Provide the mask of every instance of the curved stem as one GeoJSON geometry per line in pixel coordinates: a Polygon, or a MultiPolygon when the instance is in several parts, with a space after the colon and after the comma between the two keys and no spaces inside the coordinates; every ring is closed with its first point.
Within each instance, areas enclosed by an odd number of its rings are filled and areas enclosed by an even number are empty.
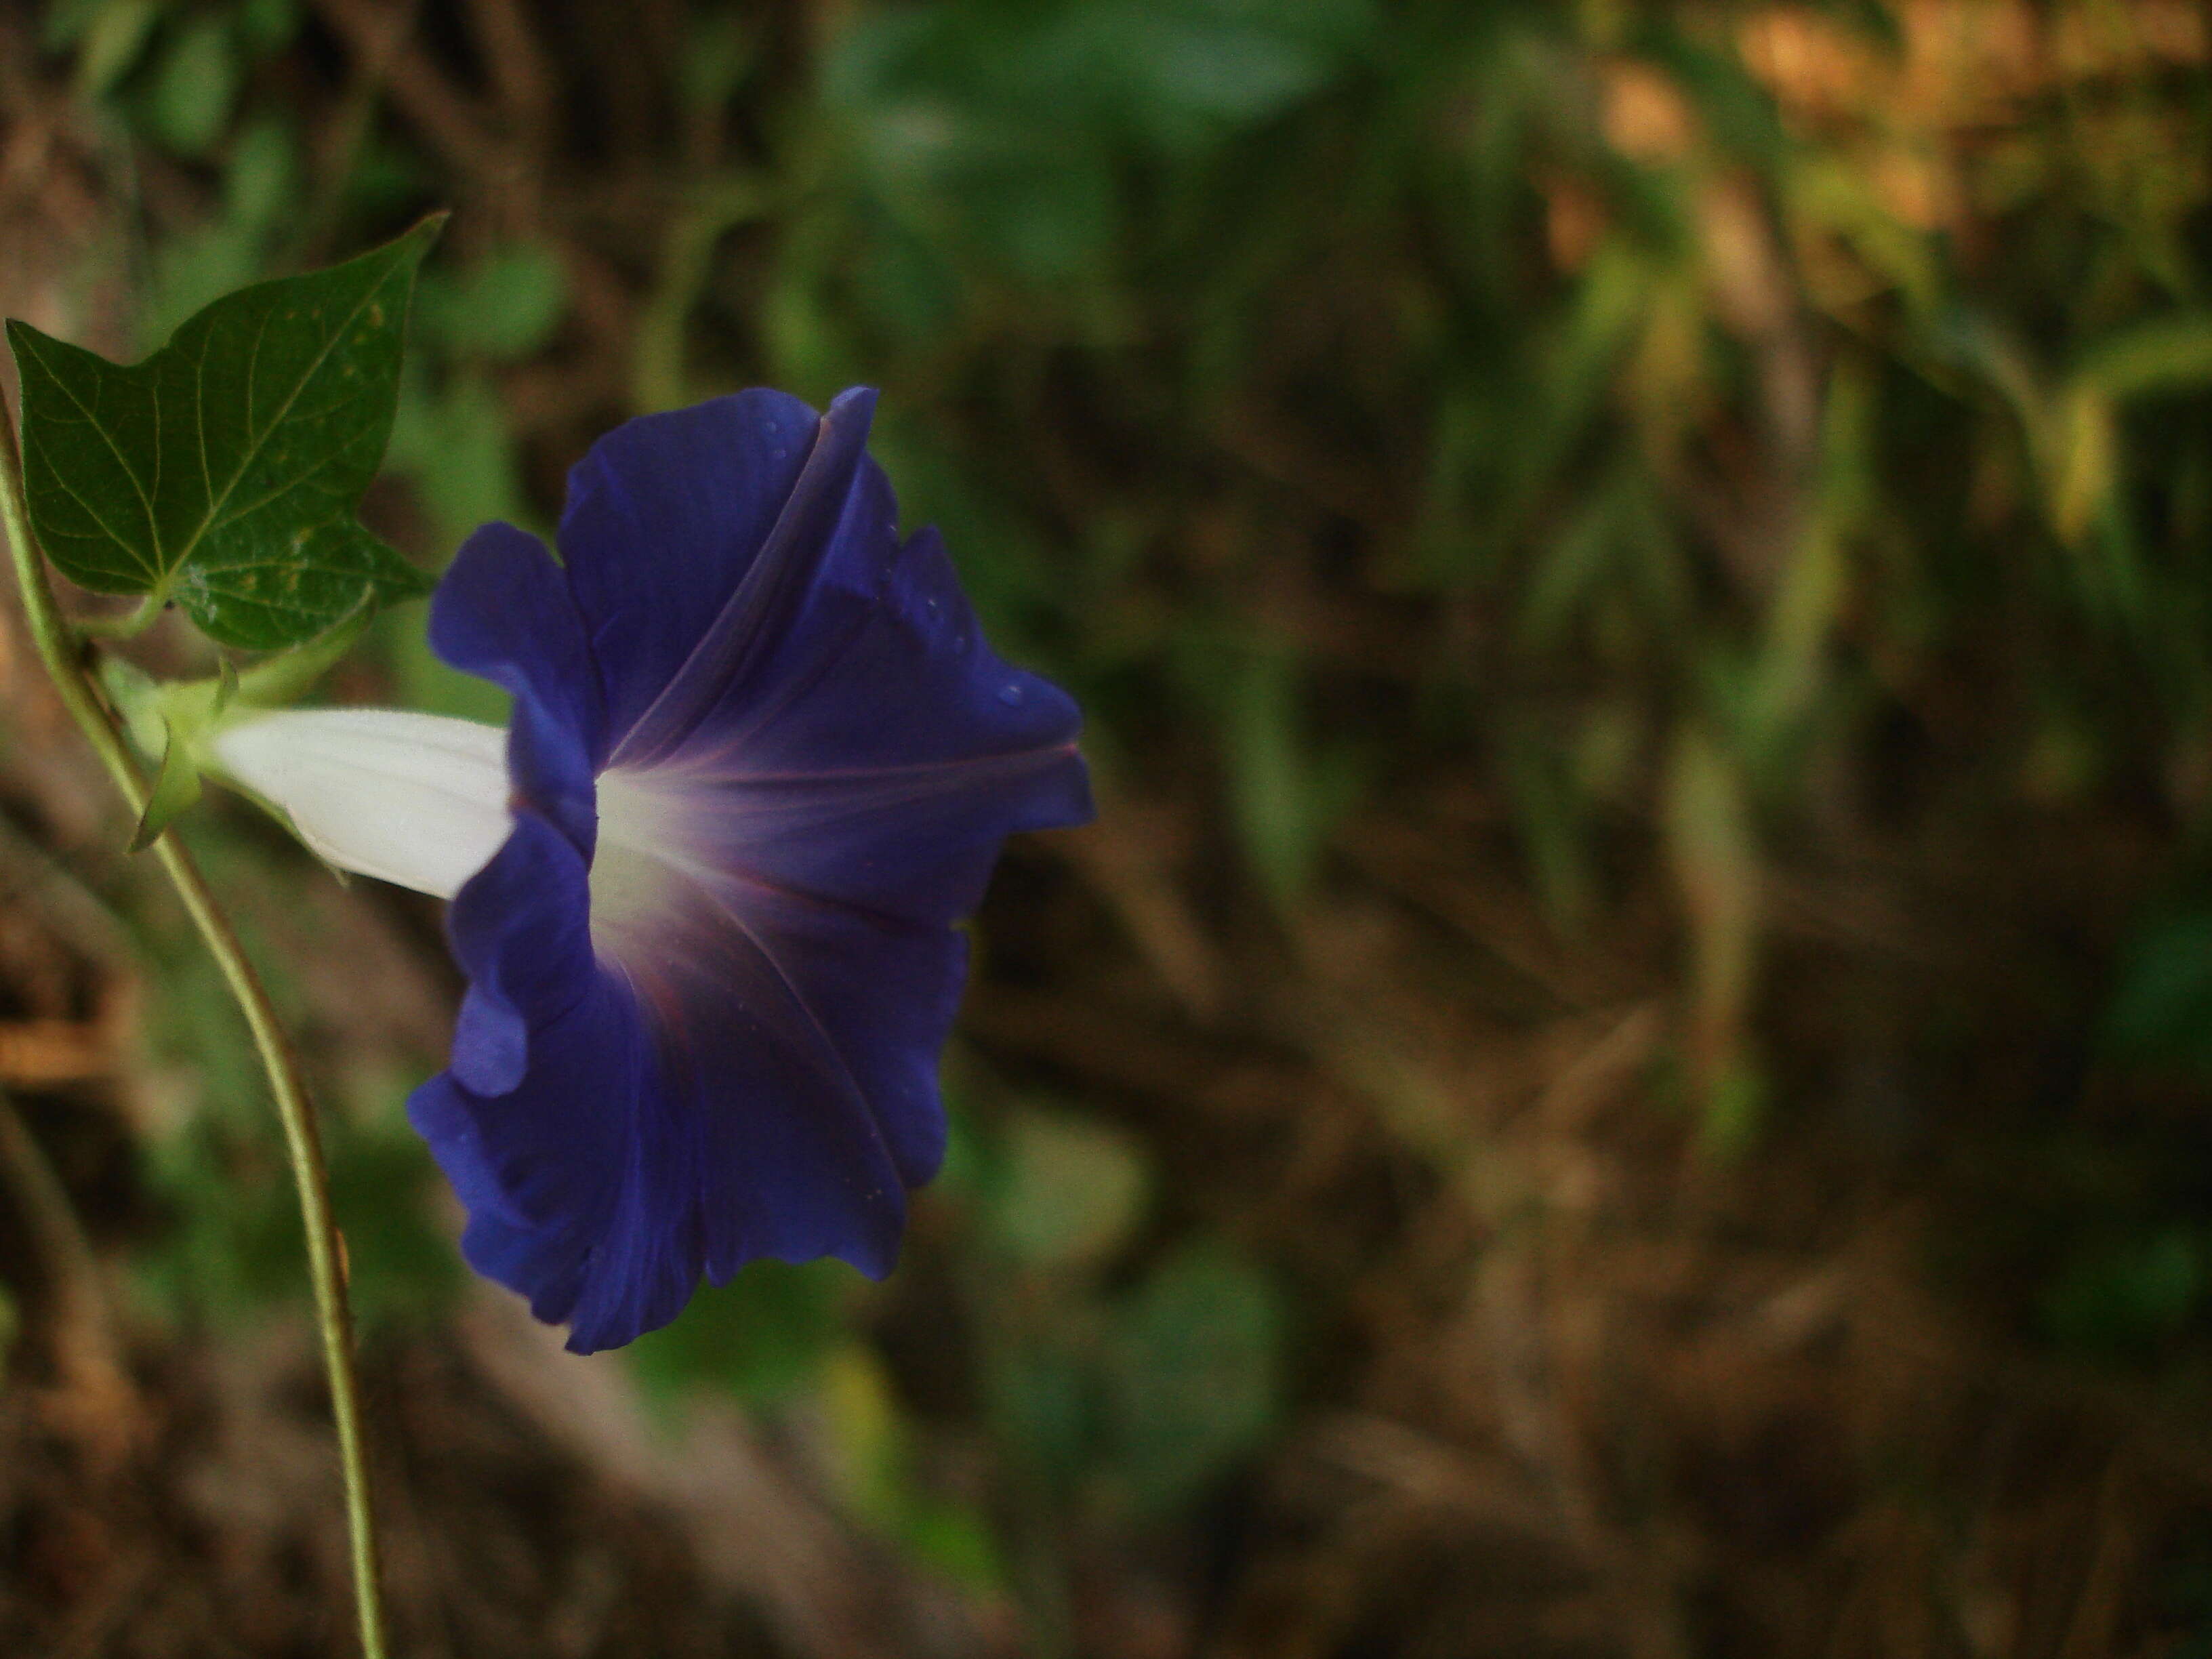
{"type": "MultiPolygon", "coordinates": [[[[319,1133],[300,1071],[265,989],[195,862],[173,834],[163,833],[152,845],[245,1017],[275,1097],[300,1198],[344,1485],[363,1659],[386,1659],[379,1590],[378,1547],[371,1504],[340,1240],[332,1212],[319,1133]]],[[[82,642],[60,612],[29,525],[17,440],[11,414],[0,398],[0,524],[4,526],[31,634],[58,693],[133,813],[143,817],[149,796],[149,785],[88,675],[82,642]]]]}

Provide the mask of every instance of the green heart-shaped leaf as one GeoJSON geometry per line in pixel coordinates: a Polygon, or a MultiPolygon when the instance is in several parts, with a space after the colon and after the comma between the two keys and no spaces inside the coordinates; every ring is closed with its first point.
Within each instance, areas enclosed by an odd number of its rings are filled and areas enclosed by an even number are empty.
{"type": "Polygon", "coordinates": [[[379,467],[396,408],[404,313],[417,264],[443,222],[439,215],[384,246],[324,271],[257,284],[218,300],[181,325],[167,344],[137,366],[122,367],[12,319],[6,326],[21,379],[24,470],[33,527],[55,565],[81,586],[103,592],[153,595],[178,604],[216,641],[250,651],[282,648],[313,636],[363,606],[424,593],[428,580],[355,520],[355,507],[379,467]]]}

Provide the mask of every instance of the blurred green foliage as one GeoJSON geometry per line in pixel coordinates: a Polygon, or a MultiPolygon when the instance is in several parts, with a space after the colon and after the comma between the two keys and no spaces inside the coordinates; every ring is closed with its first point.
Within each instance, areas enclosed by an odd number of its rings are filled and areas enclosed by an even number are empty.
{"type": "Polygon", "coordinates": [[[676,1325],[646,1334],[628,1351],[641,1380],[661,1398],[678,1401],[702,1384],[729,1391],[742,1400],[766,1403],[778,1401],[813,1382],[846,1330],[842,1304],[850,1296],[854,1275],[841,1264],[827,1261],[798,1265],[765,1260],[723,1286],[703,1288],[676,1325]]]}
{"type": "Polygon", "coordinates": [[[1068,1501],[1158,1517],[1199,1495],[1261,1444],[1277,1424],[1284,1368],[1283,1309],[1270,1279],[1216,1242],[1182,1243],[1133,1265],[1131,1250],[1149,1231],[1151,1183],[1142,1147],[1121,1131],[1065,1110],[1032,1105],[1012,1113],[968,1182],[982,1224],[971,1272],[972,1297],[984,1326],[985,1383],[1000,1435],[1042,1492],[1068,1501]]]}
{"type": "MultiPolygon", "coordinates": [[[[1684,1015],[1671,1070],[1717,1149],[1750,1146],[1779,1094],[1761,1030],[1776,891],[1790,878],[1998,859],[2026,836],[2121,817],[2160,826],[2175,878],[2119,959],[2099,1051],[2125,1068],[2212,1068],[2212,77],[2128,5],[2022,7],[1427,0],[879,0],[833,8],[676,7],[677,35],[639,46],[650,113],[623,131],[596,64],[556,54],[574,125],[473,173],[364,80],[332,88],[299,67],[348,50],[284,0],[68,0],[46,31],[88,106],[194,199],[140,248],[146,344],[218,291],[374,239],[451,200],[455,228],[426,272],[391,461],[433,558],[488,516],[546,525],[563,463],[614,418],[757,381],[824,399],[853,380],[884,388],[876,446],[912,522],[940,524],[997,643],[1078,690],[1108,806],[1192,787],[1218,802],[1203,867],[1286,930],[1329,873],[1344,825],[1469,780],[1504,805],[1530,884],[1562,932],[1592,938],[1657,887],[1680,922],[1684,1015]]],[[[1279,1419],[1298,1333],[1268,1272],[1160,1204],[1146,1147],[1112,1127],[977,1073],[950,1175],[924,1207],[928,1259],[951,1258],[979,1394],[1016,1516],[1182,1513],[1231,1475],[1279,1419]]],[[[708,1295],[633,1358],[664,1396],[705,1385],[829,1415],[856,1509],[959,1576],[1022,1579],[1026,1546],[933,1489],[863,1331],[874,1297],[843,1270],[765,1267],[708,1295]]],[[[2031,1321],[2052,1341],[2107,1354],[2154,1347],[2204,1312],[2206,1232],[2186,1194],[2119,1225],[2101,1214],[2046,1250],[2031,1321]]],[[[228,1199],[265,1126],[211,1116],[183,1127],[156,1167],[179,1218],[165,1279],[211,1295],[281,1227],[228,1199]]],[[[496,718],[497,698],[432,663],[411,619],[387,618],[375,637],[404,699],[496,718]]],[[[340,1186],[405,1193],[374,1125],[338,1146],[340,1186]]],[[[216,1014],[188,1015],[206,1100],[258,1097],[219,1051],[216,1014]]]]}

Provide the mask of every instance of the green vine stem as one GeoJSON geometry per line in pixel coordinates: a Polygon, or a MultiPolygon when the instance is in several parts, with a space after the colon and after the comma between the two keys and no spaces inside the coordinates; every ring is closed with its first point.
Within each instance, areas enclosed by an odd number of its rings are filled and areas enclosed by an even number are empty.
{"type": "MultiPolygon", "coordinates": [[[[369,1490],[341,1243],[331,1206],[324,1158],[310,1101],[268,994],[192,858],[173,834],[163,833],[151,843],[246,1019],[275,1097],[300,1198],[346,1498],[363,1659],[386,1659],[379,1590],[378,1545],[369,1490]]],[[[0,398],[0,508],[31,634],[58,693],[133,813],[143,816],[149,797],[149,785],[88,674],[84,637],[62,616],[30,527],[14,416],[0,398]]]]}
{"type": "Polygon", "coordinates": [[[132,638],[148,628],[160,616],[164,605],[158,596],[149,595],[131,611],[112,616],[76,618],[71,625],[79,639],[110,641],[132,638]]]}

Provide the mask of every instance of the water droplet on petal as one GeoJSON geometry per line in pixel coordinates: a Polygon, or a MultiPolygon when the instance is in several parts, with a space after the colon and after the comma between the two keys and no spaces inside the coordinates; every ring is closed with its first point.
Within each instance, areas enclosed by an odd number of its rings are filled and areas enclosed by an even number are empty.
{"type": "Polygon", "coordinates": [[[1017,706],[1022,702],[1024,696],[1023,689],[1019,684],[1010,682],[1000,688],[997,694],[1000,701],[1009,707],[1017,706]]]}

